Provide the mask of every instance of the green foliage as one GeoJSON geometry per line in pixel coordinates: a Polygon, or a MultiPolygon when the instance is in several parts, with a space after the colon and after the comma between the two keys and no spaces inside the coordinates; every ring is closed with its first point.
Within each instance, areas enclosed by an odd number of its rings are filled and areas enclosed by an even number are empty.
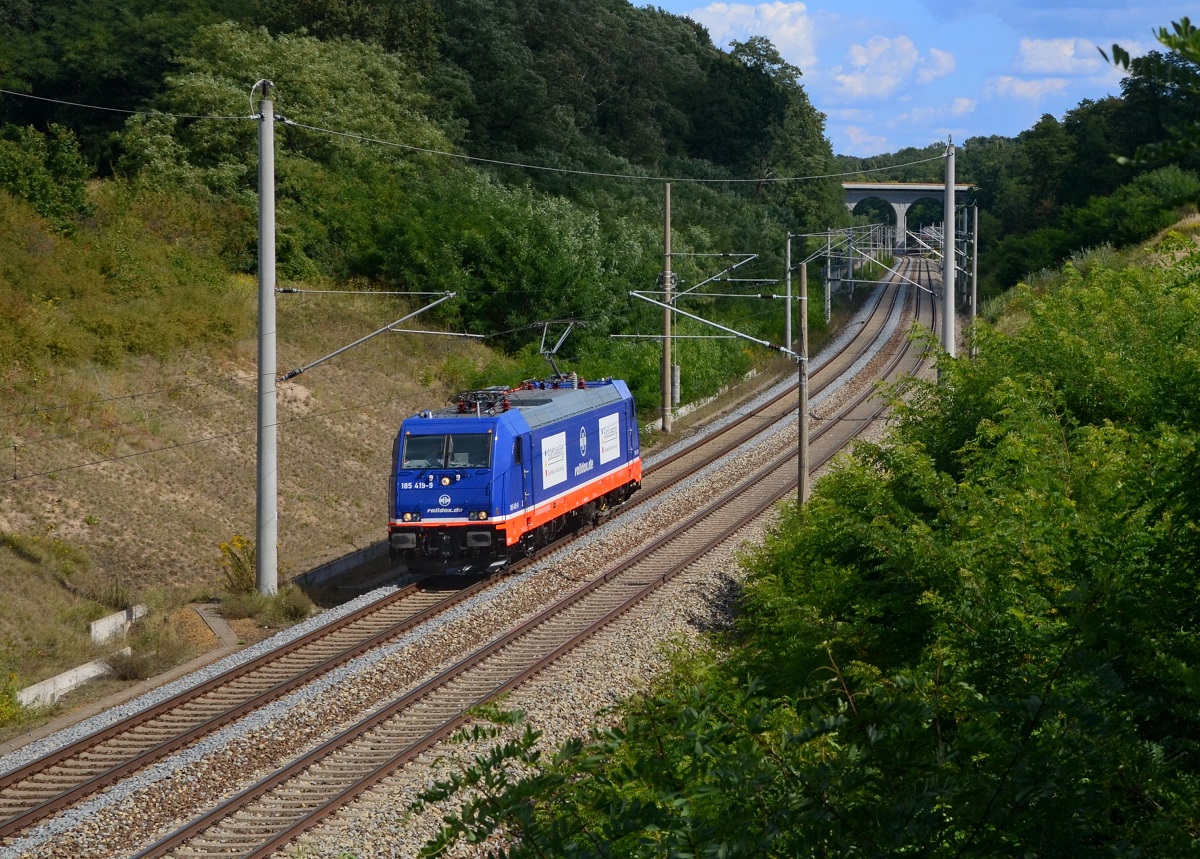
{"type": "Polygon", "coordinates": [[[174,67],[174,54],[204,25],[228,19],[245,20],[255,13],[255,6],[242,0],[177,0],[169,5],[153,0],[16,0],[0,7],[0,34],[4,35],[0,56],[0,87],[38,97],[108,107],[108,111],[82,110],[71,104],[6,98],[0,109],[0,120],[45,129],[47,122],[74,128],[88,157],[106,175],[114,156],[112,135],[125,117],[122,111],[139,109],[162,85],[162,76],[174,67]]]}
{"type": "Polygon", "coordinates": [[[264,615],[271,600],[268,596],[258,593],[256,589],[251,591],[227,592],[222,596],[219,609],[220,614],[227,619],[234,620],[254,618],[264,615]]]}
{"type": "Polygon", "coordinates": [[[440,785],[438,799],[486,784],[430,847],[431,856],[463,836],[475,843],[501,835],[497,856],[791,856],[972,855],[1173,856],[1194,854],[1200,801],[1200,647],[1197,643],[1200,429],[1200,325],[1200,251],[1176,234],[1158,249],[1168,269],[1111,269],[1100,255],[1079,258],[1052,289],[1014,295],[1008,333],[983,326],[975,361],[944,361],[939,384],[912,382],[892,440],[863,445],[820,483],[806,508],[788,510],[763,547],[752,552],[736,650],[722,662],[698,655],[658,688],[625,704],[619,728],[567,745],[548,761],[527,739],[478,758],[469,777],[440,785]]]}
{"type": "MultiPolygon", "coordinates": [[[[1200,94],[1200,32],[1185,15],[1168,29],[1160,26],[1155,37],[1170,53],[1165,56],[1155,51],[1144,57],[1131,58],[1128,52],[1118,45],[1113,44],[1111,61],[1118,67],[1132,72],[1135,77],[1144,78],[1166,90],[1179,102],[1193,102],[1200,94]]],[[[1164,142],[1154,142],[1140,147],[1132,159],[1123,159],[1126,163],[1153,164],[1196,157],[1200,149],[1200,122],[1194,117],[1169,129],[1171,140],[1164,142]]],[[[1109,55],[1101,51],[1107,60],[1109,55]]]]}
{"type": "Polygon", "coordinates": [[[6,129],[0,140],[0,187],[28,203],[60,233],[69,234],[75,231],[79,219],[91,215],[93,211],[87,200],[85,182],[91,175],[92,171],[80,154],[74,134],[63,126],[51,125],[44,136],[31,127],[6,129]]]}
{"type": "MultiPolygon", "coordinates": [[[[278,261],[284,276],[305,277],[320,274],[378,280],[413,289],[455,291],[459,300],[430,317],[450,327],[496,336],[496,342],[513,354],[539,336],[527,327],[539,320],[568,317],[586,320],[586,327],[572,337],[562,357],[590,375],[629,375],[646,362],[639,353],[634,368],[584,357],[605,354],[609,332],[643,327],[640,320],[654,318],[648,307],[632,307],[627,292],[652,282],[661,266],[660,191],[643,187],[571,187],[572,198],[552,195],[453,167],[432,169],[428,161],[388,147],[364,145],[289,126],[280,127],[278,261]]],[[[323,42],[303,36],[272,37],[226,25],[198,35],[194,58],[182,58],[184,73],[171,78],[158,104],[172,112],[235,114],[245,100],[244,56],[258,57],[257,67],[276,82],[277,110],[305,122],[443,150],[449,145],[420,113],[429,104],[420,94],[420,80],[395,59],[370,46],[323,42]],[[356,93],[355,75],[374,81],[369,94],[356,93]]],[[[180,124],[163,117],[131,119],[124,141],[127,155],[122,168],[138,173],[138,183],[174,183],[250,202],[253,125],[224,122],[180,124]]],[[[780,233],[781,222],[751,199],[698,188],[689,201],[681,196],[677,211],[698,226],[677,239],[677,247],[705,252],[757,244],[764,233],[780,233]],[[717,224],[711,213],[725,209],[717,224]]],[[[747,363],[740,353],[701,345],[688,385],[701,394],[710,393],[747,363]]],[[[755,333],[778,339],[779,319],[767,330],[755,319],[755,333]]],[[[658,386],[653,372],[637,387],[658,386]]],[[[804,149],[792,136],[793,153],[804,149]]],[[[809,129],[820,138],[820,123],[809,129]]]]}
{"type": "Polygon", "coordinates": [[[30,718],[29,712],[20,702],[17,697],[20,687],[15,673],[6,670],[0,683],[0,726],[7,726],[20,724],[30,718]]]}
{"type": "Polygon", "coordinates": [[[1094,267],[1086,276],[1069,270],[1061,291],[1011,302],[1024,324],[1011,336],[985,335],[978,362],[947,366],[942,385],[919,390],[892,446],[864,446],[759,558],[744,625],[751,649],[746,661],[781,695],[839,665],[865,665],[875,674],[946,689],[938,724],[937,758],[904,766],[919,781],[924,766],[957,797],[938,791],[943,807],[966,806],[971,848],[1002,852],[1023,844],[1080,843],[1137,844],[1162,856],[1184,847],[1196,781],[1191,719],[1195,686],[1173,686],[1170,677],[1193,672],[1199,654],[1176,631],[1193,626],[1194,563],[1176,563],[1192,544],[1195,489],[1165,476],[1188,473],[1195,440],[1196,385],[1175,374],[1173,364],[1194,368],[1196,296],[1175,274],[1094,267]],[[956,755],[986,773],[975,801],[956,792],[974,778],[952,765],[956,755]],[[1061,831],[1021,825],[1015,816],[1026,806],[1061,831]]]}
{"type": "Polygon", "coordinates": [[[994,278],[1001,283],[1014,284],[1031,272],[1054,266],[1082,249],[1108,244],[1124,247],[1143,241],[1176,221],[1180,211],[1200,201],[1200,180],[1195,173],[1168,166],[1139,176],[1109,195],[1092,197],[1081,207],[1066,207],[1055,213],[1046,225],[1032,232],[1008,235],[984,255],[980,268],[991,267],[994,278]]]}
{"type": "Polygon", "coordinates": [[[220,544],[219,549],[221,553],[219,564],[224,590],[233,595],[250,594],[255,592],[257,587],[256,570],[256,547],[252,541],[236,533],[229,541],[220,544]]]}
{"type": "Polygon", "coordinates": [[[401,54],[415,67],[427,71],[433,68],[437,59],[438,19],[432,0],[412,0],[383,4],[374,4],[345,0],[271,0],[263,5],[271,30],[289,32],[303,31],[324,41],[346,39],[377,44],[390,52],[401,54]]]}
{"type": "Polygon", "coordinates": [[[95,215],[72,236],[64,238],[46,230],[24,205],[0,191],[0,250],[8,263],[0,275],[0,298],[7,310],[0,319],[0,367],[72,367],[91,362],[112,367],[130,355],[170,356],[181,349],[228,343],[245,334],[250,321],[244,299],[253,300],[252,288],[240,292],[224,261],[239,259],[245,248],[236,242],[245,221],[227,206],[183,194],[173,196],[159,189],[137,190],[118,182],[108,182],[91,195],[95,215]]]}
{"type": "MultiPolygon", "coordinates": [[[[282,279],[351,278],[420,290],[454,290],[460,299],[428,317],[444,325],[496,336],[498,345],[515,354],[537,336],[524,327],[541,319],[569,316],[587,321],[561,356],[594,376],[650,371],[634,385],[647,393],[658,388],[645,346],[618,352],[634,361],[630,368],[589,357],[608,353],[608,333],[653,330],[654,310],[630,301],[628,292],[652,284],[661,266],[661,187],[591,177],[494,168],[494,175],[415,150],[452,151],[459,136],[470,150],[579,171],[646,173],[637,163],[712,180],[744,168],[764,176],[821,174],[830,159],[823,118],[808,102],[795,70],[761,37],[724,54],[689,20],[619,2],[536,5],[404,2],[381,10],[340,2],[299,4],[277,0],[265,12],[270,30],[241,26],[247,10],[237,3],[179,9],[187,39],[139,2],[120,14],[105,5],[85,29],[92,45],[116,39],[135,21],[165,25],[147,68],[162,70],[153,82],[134,76],[143,107],[200,119],[138,113],[110,145],[125,198],[162,205],[170,230],[101,208],[82,268],[93,277],[47,275],[46,282],[83,284],[65,296],[61,287],[29,284],[27,309],[10,322],[10,349],[0,330],[0,355],[52,362],[116,364],[128,355],[165,355],[202,344],[226,342],[241,333],[223,311],[239,309],[222,286],[176,293],[177,272],[159,268],[165,252],[142,238],[167,240],[172,265],[193,266],[189,252],[208,253],[236,271],[253,270],[257,140],[250,86],[257,78],[271,79],[276,112],[289,122],[276,124],[277,265],[282,279]],[[752,123],[702,115],[712,109],[700,91],[758,117],[752,123]],[[178,243],[184,208],[204,226],[178,243]],[[705,152],[721,165],[695,158],[705,152]]],[[[698,187],[676,192],[676,248],[703,253],[762,249],[763,237],[844,218],[833,181],[757,189],[698,187]]],[[[688,396],[709,394],[751,363],[741,350],[701,343],[685,379],[688,396]]],[[[779,340],[783,324],[730,302],[712,309],[764,339],[779,340]]],[[[63,14],[45,27],[66,44],[81,10],[67,0],[47,0],[63,14]]],[[[37,22],[14,9],[20,51],[33,51],[37,22]]],[[[762,274],[774,275],[780,263],[774,247],[763,253],[762,274]]],[[[682,263],[686,277],[712,274],[682,263]]]]}
{"type": "MultiPolygon", "coordinates": [[[[155,106],[170,113],[211,115],[228,118],[193,122],[154,116],[131,118],[121,140],[127,154],[120,163],[121,169],[154,182],[190,175],[218,194],[238,196],[250,204],[257,185],[257,122],[247,115],[249,87],[259,77],[272,80],[277,113],[297,122],[416,147],[447,148],[443,135],[422,115],[430,100],[421,90],[420,79],[402,60],[374,46],[340,41],[324,42],[308,36],[271,36],[264,30],[248,30],[229,22],[198,30],[187,51],[179,57],[180,73],[166,77],[166,90],[155,100],[155,106]],[[248,81],[247,68],[255,69],[248,81]]],[[[310,174],[314,164],[351,170],[363,158],[363,143],[294,127],[280,127],[277,132],[278,204],[286,211],[297,193],[317,181],[333,181],[322,173],[310,174]]],[[[401,150],[373,148],[369,160],[394,161],[401,150]]],[[[288,228],[286,217],[279,217],[281,230],[288,228]]]]}
{"type": "Polygon", "coordinates": [[[302,590],[292,585],[288,585],[279,589],[272,601],[271,607],[266,619],[268,625],[290,625],[305,619],[313,612],[314,604],[302,590]]]}

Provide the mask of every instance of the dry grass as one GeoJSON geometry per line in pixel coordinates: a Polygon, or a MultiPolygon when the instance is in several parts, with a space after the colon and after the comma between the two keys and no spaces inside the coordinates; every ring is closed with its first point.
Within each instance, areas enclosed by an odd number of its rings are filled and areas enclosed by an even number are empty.
{"type": "MultiPolygon", "coordinates": [[[[99,277],[85,262],[99,252],[82,239],[69,247],[34,229],[10,206],[0,211],[14,227],[5,247],[27,272],[4,287],[24,284],[29,330],[42,337],[42,324],[52,327],[75,358],[55,364],[14,360],[0,367],[0,540],[0,572],[12,595],[0,604],[0,671],[12,671],[24,686],[100,655],[87,639],[86,622],[133,603],[151,603],[154,624],[188,602],[213,598],[224,593],[221,544],[256,533],[257,349],[252,336],[218,347],[219,337],[191,340],[175,330],[199,311],[180,305],[178,325],[160,328],[179,343],[201,343],[182,353],[165,345],[148,353],[175,356],[129,358],[119,349],[101,364],[80,363],[83,309],[74,316],[63,314],[73,281],[99,277]]],[[[278,387],[279,584],[385,537],[386,488],[392,442],[400,420],[422,408],[439,405],[460,386],[477,383],[485,367],[489,383],[519,381],[517,366],[472,341],[386,333],[278,387]]],[[[401,317],[407,310],[394,297],[279,295],[277,301],[278,370],[301,367],[401,317]]],[[[145,212],[106,238],[123,237],[124,277],[153,297],[161,283],[209,294],[236,331],[250,330],[256,311],[256,285],[252,277],[216,277],[213,268],[177,252],[176,236],[149,255],[140,253],[138,225],[154,220],[145,212]]],[[[289,596],[247,611],[247,633],[296,621],[309,607],[303,601],[289,596]]],[[[151,636],[124,670],[135,677],[195,651],[151,636]]],[[[194,220],[179,212],[153,228],[162,234],[194,220]]],[[[152,306],[161,316],[178,303],[165,298],[152,306]]],[[[129,210],[116,204],[100,208],[114,217],[129,210]]],[[[195,236],[182,244],[205,244],[195,236]]]]}
{"type": "MultiPolygon", "coordinates": [[[[255,518],[257,392],[255,342],[242,342],[225,354],[190,354],[173,361],[139,359],[112,370],[93,369],[40,379],[11,368],[0,426],[4,442],[0,457],[0,485],[0,536],[11,537],[0,551],[0,573],[14,595],[0,604],[0,662],[26,685],[96,656],[87,641],[87,621],[151,596],[164,609],[216,595],[223,588],[220,545],[238,534],[254,538],[255,518]]],[[[388,333],[279,387],[279,583],[382,538],[386,524],[386,482],[392,439],[401,420],[418,409],[443,402],[461,380],[460,375],[495,359],[476,344],[388,333]]],[[[279,297],[278,363],[281,371],[310,362],[402,315],[383,298],[279,297]]],[[[294,611],[267,615],[269,623],[295,622],[294,611]]],[[[248,304],[255,285],[247,279],[241,299],[248,304]]]]}

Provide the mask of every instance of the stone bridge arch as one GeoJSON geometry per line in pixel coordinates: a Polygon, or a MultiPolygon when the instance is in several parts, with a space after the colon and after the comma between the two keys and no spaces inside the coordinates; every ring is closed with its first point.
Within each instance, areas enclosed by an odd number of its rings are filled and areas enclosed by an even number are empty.
{"type": "MultiPolygon", "coordinates": [[[[873,198],[879,199],[892,206],[896,216],[895,250],[904,251],[907,246],[907,211],[916,202],[923,199],[944,200],[946,188],[945,183],[887,183],[847,182],[842,184],[846,194],[846,205],[852,211],[862,201],[873,198]]],[[[969,191],[973,186],[969,184],[955,184],[955,195],[969,191]]]]}

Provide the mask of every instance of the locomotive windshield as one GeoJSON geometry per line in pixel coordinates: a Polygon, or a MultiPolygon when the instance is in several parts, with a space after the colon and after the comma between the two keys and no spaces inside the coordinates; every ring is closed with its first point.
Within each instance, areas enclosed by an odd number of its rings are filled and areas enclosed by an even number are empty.
{"type": "Polygon", "coordinates": [[[491,444],[491,434],[461,434],[405,435],[400,468],[405,469],[440,468],[490,468],[491,444]]]}

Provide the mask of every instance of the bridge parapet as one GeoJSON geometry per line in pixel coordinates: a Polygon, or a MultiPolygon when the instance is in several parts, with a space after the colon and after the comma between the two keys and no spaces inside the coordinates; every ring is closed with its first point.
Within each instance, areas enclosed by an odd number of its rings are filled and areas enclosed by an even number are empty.
{"type": "MultiPolygon", "coordinates": [[[[906,214],[909,207],[918,201],[924,199],[940,199],[944,197],[946,187],[945,183],[889,183],[846,182],[842,183],[846,194],[846,205],[851,211],[863,200],[875,198],[880,199],[892,206],[896,216],[896,233],[897,249],[903,250],[906,246],[907,229],[906,224],[906,214]]],[[[955,183],[954,187],[956,195],[970,191],[975,187],[968,183],[955,183]]]]}

